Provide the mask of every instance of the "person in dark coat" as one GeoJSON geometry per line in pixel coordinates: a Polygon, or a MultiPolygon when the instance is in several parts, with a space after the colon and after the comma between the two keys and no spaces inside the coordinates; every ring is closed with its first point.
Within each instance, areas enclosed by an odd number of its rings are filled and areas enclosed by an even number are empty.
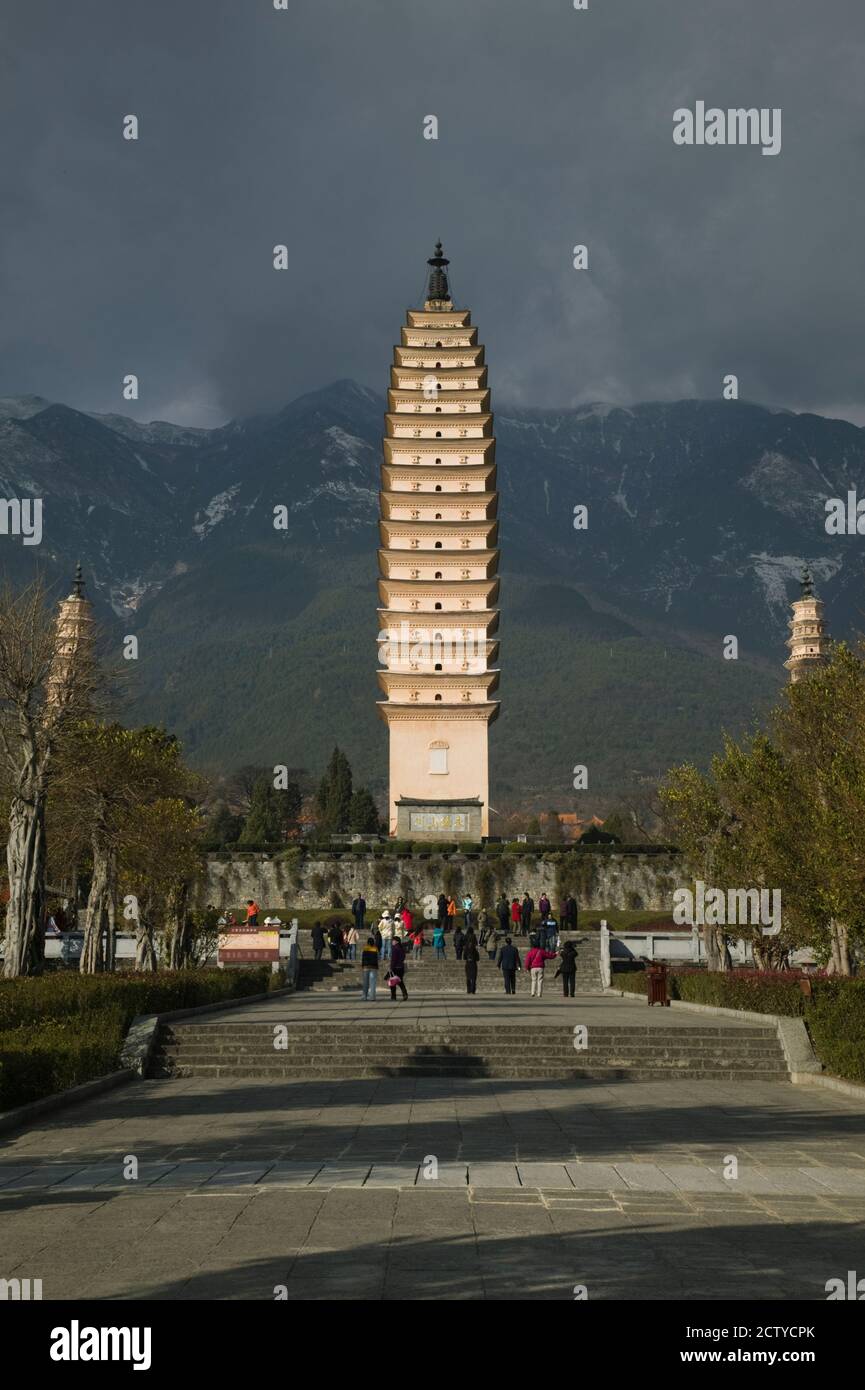
{"type": "Polygon", "coordinates": [[[472,928],[465,935],[462,950],[462,957],[465,969],[467,994],[476,995],[478,964],[480,957],[477,939],[472,928]]]}
{"type": "Polygon", "coordinates": [[[448,909],[448,901],[445,893],[440,893],[437,900],[437,918],[438,924],[444,927],[447,925],[448,909]]]}
{"type": "Polygon", "coordinates": [[[375,940],[376,949],[379,954],[380,959],[381,957],[383,940],[381,932],[377,924],[372,933],[375,940]]]}
{"type": "Polygon", "coordinates": [[[521,960],[519,951],[512,943],[510,937],[506,937],[504,945],[500,948],[497,964],[502,973],[506,994],[516,995],[516,972],[521,969],[521,960]]]}
{"type": "Polygon", "coordinates": [[[521,906],[521,920],[522,932],[525,934],[529,933],[531,929],[532,916],[534,909],[534,902],[527,892],[524,894],[521,906]]]}
{"type": "Polygon", "coordinates": [[[503,936],[508,933],[510,922],[510,907],[506,897],[503,893],[496,904],[496,913],[503,936]]]}
{"type": "Polygon", "coordinates": [[[330,926],[327,933],[332,961],[336,961],[340,959],[342,954],[342,931],[340,926],[337,922],[333,922],[330,926]]]}
{"type": "Polygon", "coordinates": [[[405,963],[406,958],[405,951],[401,940],[395,937],[392,944],[390,961],[389,978],[395,978],[396,983],[390,985],[391,1000],[395,1002],[397,986],[402,990],[402,997],[405,1001],[408,997],[404,981],[405,963]]]}
{"type": "Polygon", "coordinates": [[[456,959],[460,961],[463,957],[463,953],[466,934],[460,926],[457,926],[454,931],[453,942],[455,951],[456,959]]]}
{"type": "Polygon", "coordinates": [[[569,894],[565,900],[563,917],[564,929],[572,931],[577,930],[578,926],[578,905],[576,900],[572,894],[569,894]]]}
{"type": "Polygon", "coordinates": [[[559,965],[556,971],[556,978],[561,974],[562,980],[564,997],[575,997],[575,985],[577,962],[577,953],[575,944],[571,941],[566,941],[562,947],[559,959],[559,965]]]}
{"type": "Polygon", "coordinates": [[[365,915],[367,906],[366,901],[362,895],[358,895],[352,902],[352,911],[357,931],[362,934],[365,929],[365,915]]]}
{"type": "Polygon", "coordinates": [[[317,921],[313,926],[311,935],[314,957],[315,960],[321,960],[325,943],[325,934],[320,921],[317,921]]]}

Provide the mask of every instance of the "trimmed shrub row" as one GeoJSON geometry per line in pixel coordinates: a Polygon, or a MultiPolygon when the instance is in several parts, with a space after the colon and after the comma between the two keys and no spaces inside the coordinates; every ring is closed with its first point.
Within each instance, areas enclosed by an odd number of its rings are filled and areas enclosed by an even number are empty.
{"type": "MultiPolygon", "coordinates": [[[[819,1060],[831,1075],[854,1081],[865,1082],[865,977],[852,979],[823,976],[811,976],[811,997],[802,994],[799,982],[802,976],[796,971],[777,972],[737,971],[722,973],[703,970],[674,969],[668,973],[668,986],[670,998],[752,1012],[803,1017],[819,1060]]],[[[615,972],[613,979],[615,987],[627,992],[646,995],[647,977],[645,971],[615,972]]]]}
{"type": "Polygon", "coordinates": [[[59,972],[35,978],[0,981],[0,1110],[8,1109],[99,1077],[117,1069],[126,1032],[135,1015],[171,1011],[267,991],[273,987],[268,966],[239,970],[199,970],[86,977],[73,972],[59,972]]]}

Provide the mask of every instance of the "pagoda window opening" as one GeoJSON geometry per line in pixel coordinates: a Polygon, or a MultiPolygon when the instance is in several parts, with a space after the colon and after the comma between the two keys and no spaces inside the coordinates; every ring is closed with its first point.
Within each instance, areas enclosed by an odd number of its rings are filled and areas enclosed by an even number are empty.
{"type": "Polygon", "coordinates": [[[442,700],[442,696],[440,693],[436,693],[434,698],[436,702],[441,702],[442,700]]]}
{"type": "Polygon", "coordinates": [[[442,603],[440,602],[436,602],[434,606],[435,610],[441,610],[442,608],[442,603]]]}
{"type": "Polygon", "coordinates": [[[440,663],[435,663],[434,669],[437,671],[442,671],[443,667],[442,663],[438,662],[440,663]]]}
{"type": "Polygon", "coordinates": [[[441,484],[437,484],[435,487],[435,491],[437,492],[441,492],[442,488],[441,484]]]}
{"type": "Polygon", "coordinates": [[[440,431],[436,431],[435,436],[437,438],[441,438],[443,433],[439,430],[440,431]]]}
{"type": "Polygon", "coordinates": [[[442,572],[435,572],[434,578],[437,580],[441,580],[442,578],[442,572]]]}

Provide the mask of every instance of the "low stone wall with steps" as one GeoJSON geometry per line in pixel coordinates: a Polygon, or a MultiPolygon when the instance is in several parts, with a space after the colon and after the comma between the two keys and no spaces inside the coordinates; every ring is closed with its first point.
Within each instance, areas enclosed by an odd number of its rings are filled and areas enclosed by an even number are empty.
{"type": "Polygon", "coordinates": [[[286,1023],[286,1046],[277,1046],[273,1023],[180,1023],[164,1025],[149,1074],[163,1076],[288,1080],[408,1077],[580,1080],[659,1080],[666,1079],[744,1081],[787,1080],[789,1074],[774,1026],[675,1026],[631,1024],[591,1025],[586,1050],[575,1049],[573,1027],[511,1023],[420,1026],[391,1021],[379,1024],[373,1020],[358,1024],[286,1023]]]}
{"type": "MultiPolygon", "coordinates": [[[[504,864],[498,856],[437,855],[432,846],[430,856],[380,856],[347,854],[328,858],[304,857],[295,863],[265,854],[208,855],[205,873],[193,890],[192,905],[203,908],[210,903],[222,910],[241,906],[250,898],[283,913],[306,909],[329,911],[333,892],[346,908],[359,893],[366,898],[370,917],[401,894],[416,903],[443,890],[443,873],[447,866],[456,877],[460,892],[470,892],[479,907],[489,895],[489,908],[503,890],[509,899],[528,891],[537,904],[544,890],[555,899],[556,864],[532,855],[508,856],[504,864]],[[483,878],[492,872],[495,885],[492,894],[484,893],[483,878]]],[[[639,851],[597,852],[587,848],[578,852],[579,865],[569,886],[583,909],[640,909],[672,912],[674,888],[685,882],[682,856],[673,850],[647,854],[639,851]]]]}

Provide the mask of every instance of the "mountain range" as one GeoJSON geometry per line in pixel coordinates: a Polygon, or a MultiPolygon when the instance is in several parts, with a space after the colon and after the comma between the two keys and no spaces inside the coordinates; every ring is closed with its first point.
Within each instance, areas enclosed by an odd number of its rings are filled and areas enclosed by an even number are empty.
{"type": "MultiPolygon", "coordinates": [[[[500,497],[502,714],[491,731],[492,801],[498,808],[601,810],[649,785],[673,762],[708,759],[725,727],[735,733],[762,716],[786,678],[784,640],[801,570],[810,565],[834,636],[852,638],[863,625],[862,537],[826,534],[825,501],[865,491],[865,431],[847,422],[741,402],[687,400],[622,407],[598,404],[559,410],[497,409],[495,420],[500,497]],[[573,791],[573,769],[588,767],[588,790],[573,791]],[[738,660],[723,658],[724,639],[738,637],[738,660]],[[575,508],[588,508],[586,529],[575,529],[575,508]]],[[[0,568],[17,584],[40,569],[59,597],[78,562],[111,643],[138,636],[138,659],[129,663],[128,718],[163,722],[181,737],[191,762],[217,776],[247,762],[305,767],[317,779],[335,741],[346,749],[356,773],[384,800],[387,732],[376,714],[376,557],[382,397],[351,381],[338,381],[270,413],[205,430],[88,413],[32,396],[0,399],[0,496],[43,498],[43,540],[37,547],[0,534],[0,568]],[[287,528],[274,529],[274,507],[287,507],[287,528]]]]}

